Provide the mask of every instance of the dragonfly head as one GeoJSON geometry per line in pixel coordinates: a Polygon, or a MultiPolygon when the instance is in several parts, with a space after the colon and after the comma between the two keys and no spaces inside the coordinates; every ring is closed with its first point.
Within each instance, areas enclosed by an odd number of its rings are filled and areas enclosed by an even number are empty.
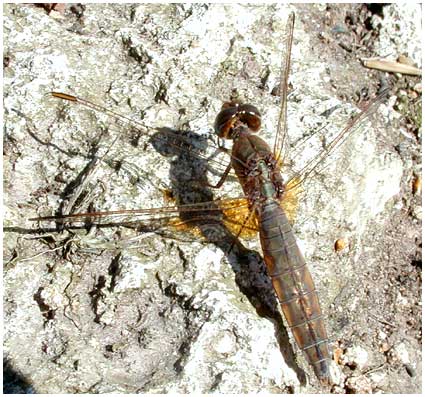
{"type": "Polygon", "coordinates": [[[255,133],[259,131],[261,124],[261,116],[259,110],[251,104],[243,104],[237,101],[231,101],[229,102],[224,102],[221,110],[217,116],[214,125],[215,132],[220,138],[229,139],[234,139],[240,131],[241,127],[247,129],[252,133],[255,133]]]}

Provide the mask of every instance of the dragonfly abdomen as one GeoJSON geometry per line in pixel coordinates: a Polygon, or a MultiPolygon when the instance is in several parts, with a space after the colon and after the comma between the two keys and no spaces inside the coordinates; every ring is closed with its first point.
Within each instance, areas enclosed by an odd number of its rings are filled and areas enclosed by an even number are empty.
{"type": "Polygon", "coordinates": [[[287,322],[291,329],[297,344],[304,353],[319,379],[323,382],[330,382],[329,366],[331,359],[328,344],[328,340],[317,293],[310,273],[307,268],[305,260],[297,244],[291,227],[285,213],[276,200],[268,200],[262,205],[257,214],[259,223],[260,237],[265,263],[274,288],[287,322]]]}

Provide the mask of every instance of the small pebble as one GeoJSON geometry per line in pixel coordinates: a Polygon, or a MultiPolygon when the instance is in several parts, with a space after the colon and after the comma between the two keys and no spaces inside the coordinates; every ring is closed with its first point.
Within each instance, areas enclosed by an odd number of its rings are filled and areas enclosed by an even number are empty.
{"type": "Polygon", "coordinates": [[[370,380],[365,376],[357,376],[355,377],[351,377],[347,379],[346,384],[346,388],[351,392],[357,394],[371,394],[373,390],[372,389],[372,384],[370,380]]]}
{"type": "Polygon", "coordinates": [[[395,357],[399,360],[404,364],[406,365],[409,364],[410,360],[409,359],[409,354],[407,348],[407,346],[403,343],[401,343],[394,348],[395,357]]]}
{"type": "Polygon", "coordinates": [[[336,252],[343,250],[348,244],[348,242],[346,238],[340,238],[336,240],[334,246],[335,251],[338,251],[336,252]]]}
{"type": "Polygon", "coordinates": [[[413,88],[413,90],[419,94],[423,93],[422,92],[422,90],[421,83],[417,83],[413,88]]]}
{"type": "Polygon", "coordinates": [[[382,353],[384,353],[390,350],[391,347],[390,346],[388,343],[385,342],[381,344],[379,351],[382,353]]]}
{"type": "Polygon", "coordinates": [[[414,368],[409,364],[405,364],[405,368],[407,372],[410,377],[414,377],[416,374],[416,372],[414,368]]]}
{"type": "Polygon", "coordinates": [[[368,360],[368,354],[366,350],[358,346],[354,347],[348,348],[345,354],[343,359],[344,363],[351,365],[356,365],[354,366],[360,369],[360,370],[366,367],[368,360]]]}
{"type": "Polygon", "coordinates": [[[414,61],[410,58],[406,56],[402,55],[400,55],[397,60],[400,63],[406,65],[412,66],[416,66],[414,61]]]}
{"type": "Polygon", "coordinates": [[[422,184],[421,176],[418,176],[414,178],[412,186],[413,194],[417,194],[419,195],[421,194],[422,184]]]}
{"type": "Polygon", "coordinates": [[[343,349],[342,349],[339,347],[338,347],[334,349],[334,361],[338,364],[342,363],[341,362],[341,358],[343,354],[343,349]]]}

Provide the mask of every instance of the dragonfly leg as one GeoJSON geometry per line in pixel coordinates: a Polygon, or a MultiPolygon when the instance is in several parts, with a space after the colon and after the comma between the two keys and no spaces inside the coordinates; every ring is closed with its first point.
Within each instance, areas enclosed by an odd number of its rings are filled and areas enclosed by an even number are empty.
{"type": "Polygon", "coordinates": [[[230,161],[220,179],[217,184],[211,184],[208,182],[206,182],[206,185],[209,187],[216,189],[216,188],[220,188],[223,184],[229,173],[232,167],[231,161],[230,161]]]}
{"type": "MultiPolygon", "coordinates": [[[[232,167],[231,161],[230,161],[221,177],[217,184],[210,184],[208,181],[206,184],[208,187],[216,189],[216,188],[220,188],[223,184],[229,173],[232,167]]],[[[210,158],[216,156],[217,153],[222,152],[226,153],[230,157],[231,157],[231,153],[230,153],[229,149],[225,148],[224,145],[220,144],[220,141],[218,141],[218,146],[215,152],[210,158]]]]}

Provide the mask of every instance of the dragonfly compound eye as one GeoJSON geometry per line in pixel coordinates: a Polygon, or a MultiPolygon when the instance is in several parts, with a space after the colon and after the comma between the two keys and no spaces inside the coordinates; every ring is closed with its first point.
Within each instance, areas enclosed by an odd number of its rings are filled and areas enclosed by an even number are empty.
{"type": "Polygon", "coordinates": [[[215,131],[219,137],[227,139],[232,139],[235,133],[234,128],[240,126],[245,126],[252,132],[256,132],[260,129],[261,123],[261,117],[258,109],[251,105],[247,104],[241,105],[238,103],[229,102],[224,104],[221,111],[217,116],[214,125],[215,131]]]}
{"type": "Polygon", "coordinates": [[[217,135],[222,138],[228,139],[232,139],[233,128],[237,120],[238,120],[237,115],[239,111],[239,107],[237,103],[233,106],[229,106],[225,103],[222,109],[217,116],[214,124],[214,128],[217,135]]]}
{"type": "Polygon", "coordinates": [[[258,109],[252,105],[249,104],[245,104],[239,107],[239,117],[240,121],[247,125],[249,129],[253,132],[258,132],[261,126],[261,117],[260,113],[258,109]]]}

